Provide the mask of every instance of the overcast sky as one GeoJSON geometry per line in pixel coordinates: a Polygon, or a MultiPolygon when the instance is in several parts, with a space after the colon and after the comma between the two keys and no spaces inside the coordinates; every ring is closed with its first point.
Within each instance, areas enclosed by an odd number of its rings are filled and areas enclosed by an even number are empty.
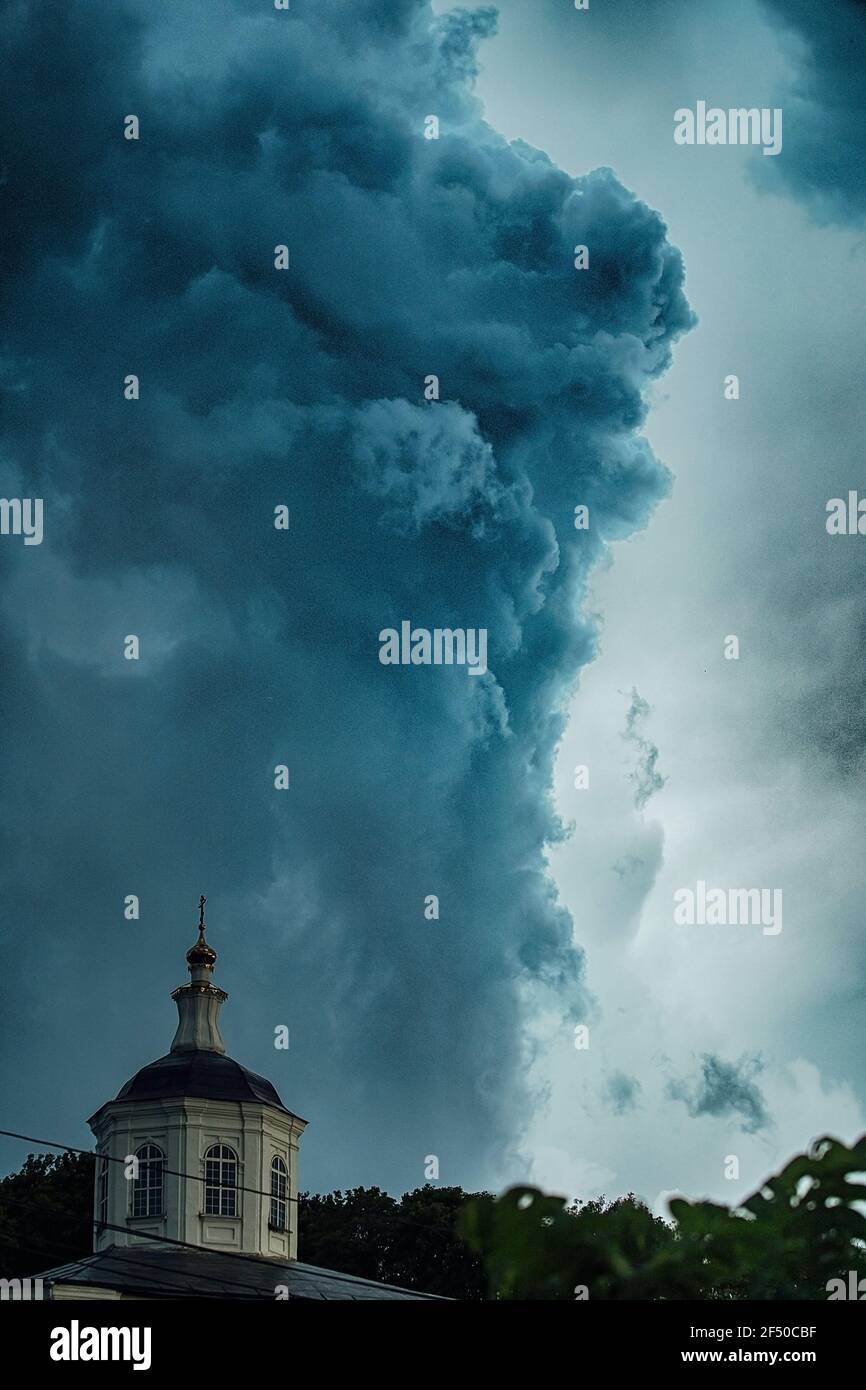
{"type": "Polygon", "coordinates": [[[302,1146],[302,1187],[418,1186],[436,1153],[442,1181],[493,1187],[528,1178],[574,1197],[635,1190],[656,1206],[670,1190],[734,1199],[815,1135],[863,1129],[863,538],[827,536],[825,502],[863,486],[863,5],[732,4],[510,1],[471,14],[418,0],[298,1],[280,14],[253,0],[97,1],[60,17],[30,5],[4,14],[7,262],[2,305],[3,495],[45,498],[44,543],[3,536],[3,1127],[88,1144],[84,1119],[171,1042],[176,988],[205,891],[230,1055],[275,1081],[285,1103],[311,1121],[302,1146]],[[401,622],[489,630],[488,672],[380,665],[378,633],[401,622]],[[783,108],[783,151],[674,144],[674,110],[697,104],[783,108]],[[674,925],[673,893],[697,884],[783,890],[783,929],[674,925]],[[590,270],[573,269],[574,244],[590,245],[590,270]],[[589,533],[571,523],[578,503],[591,505],[589,533]],[[123,920],[125,895],[140,896],[140,920],[123,920]],[[127,113],[140,115],[139,141],[122,138],[127,113]],[[141,376],[138,402],[121,392],[128,372],[141,376]],[[441,400],[423,400],[428,374],[440,376],[441,400]],[[140,635],[141,659],[124,659],[126,635],[140,635]],[[272,1047],[277,1025],[290,1027],[288,1054],[272,1047]],[[288,533],[272,524],[279,503],[292,512],[288,533]],[[274,268],[275,245],[290,247],[289,270],[274,268]],[[440,119],[439,141],[423,139],[429,113],[440,119]]]}
{"type": "MultiPolygon", "coordinates": [[[[479,90],[496,127],[540,146],[570,172],[605,164],[663,217],[686,265],[686,291],[700,323],[675,350],[672,368],[653,390],[645,434],[675,476],[672,491],[641,534],[617,546],[592,583],[591,605],[601,618],[600,655],[583,672],[557,762],[557,801],[574,834],[550,859],[587,957],[587,980],[598,1007],[589,1050],[577,1052],[550,1018],[544,1030],[558,1039],[534,1070],[545,1100],[535,1116],[525,1154],[537,1178],[567,1192],[636,1190],[653,1203],[669,1188],[731,1200],[811,1138],[829,1130],[849,1140],[864,1129],[863,1004],[863,562],[859,537],[827,537],[825,501],[863,485],[863,389],[864,242],[862,217],[842,199],[862,175],[862,76],[853,90],[842,69],[811,78],[804,40],[819,40],[817,7],[788,7],[807,27],[791,34],[776,10],[749,2],[723,6],[594,4],[584,15],[554,3],[528,8],[503,0],[498,37],[487,49],[479,90]],[[781,106],[791,130],[777,159],[750,148],[685,148],[672,142],[672,112],[702,99],[715,106],[781,106]],[[715,886],[782,887],[785,924],[777,937],[748,928],[674,927],[672,893],[700,879],[715,886]],[[857,113],[826,138],[826,169],[841,168],[840,183],[813,184],[803,169],[811,89],[833,93],[832,108],[857,113]],[[654,745],[663,786],[637,809],[630,775],[646,758],[654,745]],[[645,745],[623,739],[633,689],[651,706],[636,728],[645,745]],[[590,791],[573,789],[573,768],[591,764],[590,791]],[[740,376],[740,400],[726,401],[722,382],[730,372],[740,376]],[[740,637],[740,661],[724,660],[724,637],[740,637]],[[740,1182],[724,1177],[730,1154],[740,1157],[740,1182]]],[[[851,8],[853,18],[862,58],[866,20],[851,8]]]]}

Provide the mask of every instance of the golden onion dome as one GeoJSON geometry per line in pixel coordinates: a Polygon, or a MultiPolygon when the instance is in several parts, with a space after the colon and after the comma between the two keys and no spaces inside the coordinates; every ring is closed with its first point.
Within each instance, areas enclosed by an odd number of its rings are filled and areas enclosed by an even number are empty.
{"type": "Polygon", "coordinates": [[[200,917],[198,927],[199,935],[195,944],[187,951],[186,956],[189,967],[202,966],[212,969],[217,957],[217,952],[207,942],[205,938],[205,931],[204,910],[206,899],[202,894],[200,901],[200,917]]]}

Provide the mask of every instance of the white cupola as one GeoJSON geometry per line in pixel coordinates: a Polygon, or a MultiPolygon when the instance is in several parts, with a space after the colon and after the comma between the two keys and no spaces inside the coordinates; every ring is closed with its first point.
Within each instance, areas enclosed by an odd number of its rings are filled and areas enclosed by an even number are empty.
{"type": "Polygon", "coordinates": [[[287,1259],[297,1259],[298,1142],[307,1122],[287,1110],[272,1084],[227,1056],[219,1025],[219,1012],[228,995],[212,983],[217,953],[205,940],[205,897],[201,898],[197,940],[186,954],[191,980],[171,993],[178,1010],[178,1024],[169,1054],[144,1067],[88,1121],[97,1141],[94,1218],[94,1250],[156,1244],[154,1236],[211,1250],[230,1250],[287,1259]]]}

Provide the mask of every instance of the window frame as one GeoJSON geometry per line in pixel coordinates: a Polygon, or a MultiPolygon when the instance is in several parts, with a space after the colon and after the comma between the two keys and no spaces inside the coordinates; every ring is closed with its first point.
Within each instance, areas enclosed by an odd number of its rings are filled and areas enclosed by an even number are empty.
{"type": "Polygon", "coordinates": [[[106,1227],[108,1219],[109,1189],[109,1159],[107,1153],[101,1152],[98,1157],[96,1212],[96,1222],[97,1234],[106,1227]]]}
{"type": "Polygon", "coordinates": [[[138,1175],[132,1179],[131,1202],[131,1215],[133,1219],[143,1219],[165,1216],[165,1154],[160,1146],[149,1140],[139,1146],[135,1151],[134,1156],[138,1161],[138,1175]]]}
{"type": "Polygon", "coordinates": [[[234,1149],[229,1144],[217,1143],[209,1146],[204,1155],[204,1216],[238,1218],[237,1202],[239,1159],[234,1149]],[[226,1173],[230,1175],[227,1181],[226,1173]]]}
{"type": "Polygon", "coordinates": [[[283,1231],[288,1231],[288,1167],[284,1158],[279,1153],[272,1156],[270,1168],[271,1179],[270,1191],[269,1227],[274,1230],[283,1231]]]}

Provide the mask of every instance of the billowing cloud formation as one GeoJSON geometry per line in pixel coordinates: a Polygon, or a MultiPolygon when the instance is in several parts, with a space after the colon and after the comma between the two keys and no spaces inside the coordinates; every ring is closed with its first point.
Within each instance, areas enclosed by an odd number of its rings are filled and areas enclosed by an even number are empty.
{"type": "Polygon", "coordinates": [[[116,1090],[130,1070],[166,1049],[173,1025],[164,993],[179,982],[199,891],[206,890],[219,979],[234,995],[223,1016],[231,1053],[274,1078],[288,1104],[310,1118],[302,1179],[309,1185],[418,1183],[431,1151],[445,1180],[479,1181],[521,1123],[521,1019],[544,990],[568,1018],[584,1008],[580,953],[546,870],[543,847],[561,833],[548,796],[566,696],[595,639],[579,608],[585,576],[607,541],[642,527],[669,480],[642,437],[643,388],[666,368],[674,339],[690,326],[681,261],[660,219],[604,170],[573,180],[530,146],[507,143],[484,123],[471,89],[477,42],[495,28],[490,9],[434,20],[422,0],[317,0],[281,13],[252,0],[93,0],[85,6],[11,5],[4,9],[2,119],[9,227],[2,317],[5,492],[46,498],[45,542],[37,550],[4,540],[4,752],[3,895],[14,931],[10,974],[23,1011],[3,1043],[21,1087],[9,1112],[34,1123],[53,1106],[61,1134],[116,1090]],[[490,673],[475,680],[456,667],[387,667],[378,662],[378,632],[407,619],[419,626],[486,627],[490,673]],[[141,921],[122,922],[124,894],[141,895],[141,921]],[[290,1025],[291,1052],[273,1051],[273,1028],[290,1025]],[[121,659],[126,634],[140,637],[141,661],[121,659]],[[577,502],[591,507],[590,531],[572,525],[577,502]],[[575,244],[590,246],[590,270],[574,270],[575,244]],[[140,140],[121,137],[128,113],[140,117],[140,140]],[[123,399],[126,374],[140,377],[140,400],[123,399]],[[290,790],[274,790],[275,765],[290,767],[290,790]],[[274,529],[274,507],[290,507],[290,530],[274,529]],[[441,400],[423,399],[427,376],[439,376],[441,400]],[[275,270],[274,247],[289,246],[290,269],[275,270]],[[440,139],[422,137],[428,114],[439,116],[440,139]],[[436,894],[439,920],[424,918],[425,897],[436,894]]]}
{"type": "Polygon", "coordinates": [[[700,1115],[723,1116],[735,1114],[741,1116],[741,1129],[747,1133],[753,1133],[768,1126],[769,1117],[763,1095],[753,1078],[763,1070],[760,1057],[743,1057],[736,1063],[729,1063],[712,1054],[704,1054],[701,1060],[701,1076],[691,1088],[684,1080],[671,1081],[668,1094],[674,1099],[683,1101],[693,1118],[700,1115]]]}
{"type": "Polygon", "coordinates": [[[667,779],[657,769],[659,754],[657,746],[642,734],[643,723],[650,713],[650,706],[633,687],[629,697],[630,703],[626,718],[626,727],[622,737],[634,747],[636,754],[636,764],[629,776],[634,785],[634,801],[637,809],[642,809],[654,793],[662,789],[667,779]]]}
{"type": "Polygon", "coordinates": [[[775,24],[789,28],[793,37],[792,53],[796,74],[791,86],[781,97],[784,113],[784,158],[775,162],[777,170],[760,169],[760,176],[768,182],[777,176],[785,179],[796,194],[806,197],[817,217],[824,222],[861,218],[866,210],[866,108],[863,101],[863,74],[866,63],[866,0],[838,0],[831,6],[814,5],[813,0],[762,0],[775,24]]]}

